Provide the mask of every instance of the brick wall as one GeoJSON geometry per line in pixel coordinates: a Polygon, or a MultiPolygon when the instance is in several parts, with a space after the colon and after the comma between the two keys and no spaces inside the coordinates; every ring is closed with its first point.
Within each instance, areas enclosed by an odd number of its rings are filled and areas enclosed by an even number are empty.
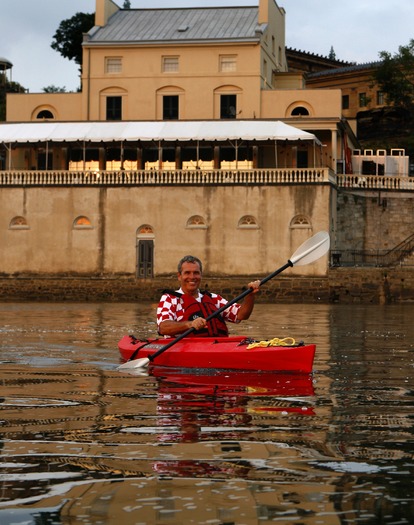
{"type": "MultiPolygon", "coordinates": [[[[261,302],[276,303],[352,303],[379,304],[409,302],[414,301],[414,267],[392,269],[376,268],[343,268],[339,267],[330,269],[327,277],[278,276],[264,285],[257,300],[261,302]]],[[[164,289],[177,288],[176,276],[167,276],[146,280],[137,280],[131,277],[117,276],[110,278],[84,277],[21,277],[0,277],[0,301],[64,301],[157,302],[164,289]]],[[[228,278],[204,276],[203,286],[212,291],[220,293],[226,298],[231,299],[239,295],[250,280],[264,276],[228,278]]]]}

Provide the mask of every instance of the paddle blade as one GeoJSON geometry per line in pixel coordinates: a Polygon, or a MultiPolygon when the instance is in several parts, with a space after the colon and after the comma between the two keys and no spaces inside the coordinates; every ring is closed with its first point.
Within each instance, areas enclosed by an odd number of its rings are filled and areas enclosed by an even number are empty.
{"type": "Polygon", "coordinates": [[[137,359],[130,361],[126,361],[128,362],[124,363],[117,368],[117,370],[125,370],[138,368],[142,368],[147,367],[150,361],[148,358],[139,358],[141,359],[137,359]]]}
{"type": "Polygon", "coordinates": [[[309,264],[315,261],[328,252],[330,245],[330,240],[329,233],[325,231],[321,231],[305,241],[295,252],[290,259],[291,263],[298,266],[309,264]]]}

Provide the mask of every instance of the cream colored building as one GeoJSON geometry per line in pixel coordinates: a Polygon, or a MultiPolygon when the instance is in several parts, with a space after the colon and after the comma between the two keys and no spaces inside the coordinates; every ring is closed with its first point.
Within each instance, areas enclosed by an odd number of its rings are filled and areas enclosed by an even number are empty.
{"type": "MultiPolygon", "coordinates": [[[[10,94],[7,99],[7,123],[0,125],[0,139],[6,151],[0,185],[0,241],[9,247],[0,267],[0,273],[71,273],[107,275],[121,273],[147,277],[173,272],[180,256],[191,251],[204,259],[207,271],[217,274],[253,274],[273,271],[278,262],[284,263],[301,241],[320,230],[328,230],[335,241],[336,213],[335,175],[345,158],[345,145],[357,147],[357,140],[341,114],[341,90],[306,89],[302,75],[288,73],[285,52],[285,11],[272,0],[260,0],[256,7],[184,8],[122,10],[112,0],[96,0],[95,25],[84,38],[81,93],[10,94]],[[248,133],[218,139],[210,136],[195,140],[186,133],[190,123],[206,124],[216,122],[218,136],[226,123],[282,122],[311,134],[313,140],[260,140],[248,133]],[[183,132],[163,140],[150,136],[154,122],[175,121],[183,132]],[[68,134],[52,141],[43,135],[46,123],[70,123],[68,134]],[[125,127],[141,122],[141,132],[135,137],[114,134],[109,124],[125,127]],[[84,132],[89,124],[107,122],[106,132],[97,139],[84,132]]],[[[292,268],[291,272],[324,275],[328,267],[328,256],[309,267],[292,268]]]]}
{"type": "MultiPolygon", "coordinates": [[[[258,7],[203,8],[183,8],[122,10],[110,0],[96,0],[96,26],[85,36],[83,56],[82,93],[64,94],[9,94],[7,104],[7,122],[37,122],[45,120],[66,121],[121,121],[255,119],[278,119],[315,134],[325,146],[323,160],[318,163],[336,170],[336,161],[344,158],[341,137],[347,129],[341,119],[341,89],[325,91],[305,89],[302,74],[288,74],[285,53],[285,11],[272,0],[260,0],[258,7]]],[[[12,166],[17,169],[30,169],[45,166],[27,153],[12,166]]],[[[76,168],[60,158],[60,163],[55,156],[48,168],[76,168]]],[[[291,160],[291,165],[303,167],[309,163],[302,153],[291,160]]],[[[99,156],[95,153],[94,161],[100,161],[100,168],[114,169],[115,164],[102,165],[102,148],[99,156]]],[[[138,169],[159,166],[144,164],[151,161],[138,159],[137,165],[129,166],[138,169]]],[[[170,151],[165,162],[175,162],[175,155],[170,151]]],[[[155,156],[150,152],[148,158],[155,156]]]]}

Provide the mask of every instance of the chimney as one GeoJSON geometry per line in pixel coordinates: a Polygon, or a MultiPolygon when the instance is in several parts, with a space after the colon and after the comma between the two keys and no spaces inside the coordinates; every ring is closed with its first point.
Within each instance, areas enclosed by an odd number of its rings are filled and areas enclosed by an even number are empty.
{"type": "Polygon", "coordinates": [[[96,26],[100,26],[102,27],[106,25],[110,17],[120,9],[118,5],[117,5],[111,0],[96,0],[95,23],[96,26]]]}

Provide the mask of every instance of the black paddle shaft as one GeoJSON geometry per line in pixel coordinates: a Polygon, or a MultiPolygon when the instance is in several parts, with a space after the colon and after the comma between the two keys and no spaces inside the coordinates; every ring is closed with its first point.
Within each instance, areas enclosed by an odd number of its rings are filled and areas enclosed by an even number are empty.
{"type": "MultiPolygon", "coordinates": [[[[217,310],[210,314],[206,319],[207,322],[216,317],[229,308],[230,306],[239,301],[248,295],[253,292],[253,288],[250,287],[245,290],[238,296],[231,300],[217,310]]],[[[192,327],[181,334],[172,340],[172,341],[161,348],[153,354],[148,356],[148,360],[152,361],[158,356],[175,344],[195,331],[196,330],[192,327]]],[[[260,287],[264,284],[286,269],[293,266],[293,264],[289,259],[288,262],[283,266],[267,276],[260,281],[260,287]]]]}

